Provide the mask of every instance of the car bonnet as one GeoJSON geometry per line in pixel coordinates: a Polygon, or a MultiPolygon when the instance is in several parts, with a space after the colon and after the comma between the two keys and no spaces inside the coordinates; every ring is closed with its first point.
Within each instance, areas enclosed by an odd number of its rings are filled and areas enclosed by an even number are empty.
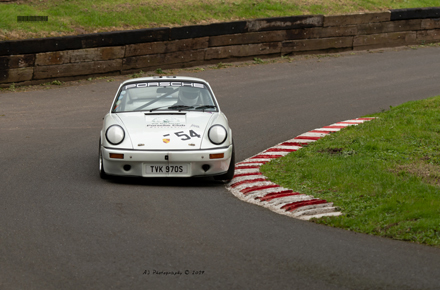
{"type": "Polygon", "coordinates": [[[204,134],[213,117],[217,113],[209,112],[195,112],[187,111],[177,112],[167,113],[147,113],[143,112],[123,113],[119,113],[118,116],[123,124],[133,144],[133,149],[138,150],[183,150],[200,149],[204,134]]]}

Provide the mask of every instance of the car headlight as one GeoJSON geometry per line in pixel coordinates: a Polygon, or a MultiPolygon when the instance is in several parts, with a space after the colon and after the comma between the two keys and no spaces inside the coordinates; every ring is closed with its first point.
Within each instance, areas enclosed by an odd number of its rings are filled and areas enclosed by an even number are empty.
{"type": "Polygon", "coordinates": [[[107,141],[113,145],[117,145],[121,143],[124,139],[125,137],[125,133],[121,126],[117,125],[112,125],[106,130],[106,134],[105,134],[107,141]]]}
{"type": "Polygon", "coordinates": [[[227,132],[225,128],[223,126],[219,125],[214,125],[209,129],[208,136],[209,139],[213,144],[218,145],[222,144],[227,138],[227,132]]]}

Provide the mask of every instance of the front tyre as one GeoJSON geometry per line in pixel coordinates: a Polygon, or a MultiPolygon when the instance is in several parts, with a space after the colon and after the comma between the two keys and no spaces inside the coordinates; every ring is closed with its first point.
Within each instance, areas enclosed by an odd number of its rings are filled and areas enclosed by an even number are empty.
{"type": "Polygon", "coordinates": [[[108,176],[105,171],[104,168],[102,155],[101,146],[101,139],[99,142],[99,170],[100,178],[103,179],[107,179],[108,177],[108,176]]]}

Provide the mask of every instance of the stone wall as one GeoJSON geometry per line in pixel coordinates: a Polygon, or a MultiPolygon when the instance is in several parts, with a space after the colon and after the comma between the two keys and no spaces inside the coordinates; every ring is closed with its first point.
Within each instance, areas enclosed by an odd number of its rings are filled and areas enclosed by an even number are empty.
{"type": "Polygon", "coordinates": [[[158,28],[62,37],[0,42],[0,86],[7,86],[13,83],[24,85],[41,83],[56,80],[69,80],[101,75],[111,75],[171,68],[189,67],[204,64],[289,55],[323,53],[363,50],[440,42],[440,7],[432,8],[402,9],[384,12],[329,16],[317,15],[284,17],[170,28],[158,28]]]}

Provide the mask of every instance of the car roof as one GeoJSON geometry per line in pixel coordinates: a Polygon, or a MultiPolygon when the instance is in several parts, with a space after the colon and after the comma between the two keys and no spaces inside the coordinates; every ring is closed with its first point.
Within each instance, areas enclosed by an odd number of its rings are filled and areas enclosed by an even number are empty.
{"type": "Polygon", "coordinates": [[[146,77],[130,79],[124,81],[121,85],[123,85],[127,83],[138,82],[157,81],[175,81],[202,82],[207,84],[209,83],[205,80],[198,78],[182,76],[155,76],[151,77],[146,77]]]}

